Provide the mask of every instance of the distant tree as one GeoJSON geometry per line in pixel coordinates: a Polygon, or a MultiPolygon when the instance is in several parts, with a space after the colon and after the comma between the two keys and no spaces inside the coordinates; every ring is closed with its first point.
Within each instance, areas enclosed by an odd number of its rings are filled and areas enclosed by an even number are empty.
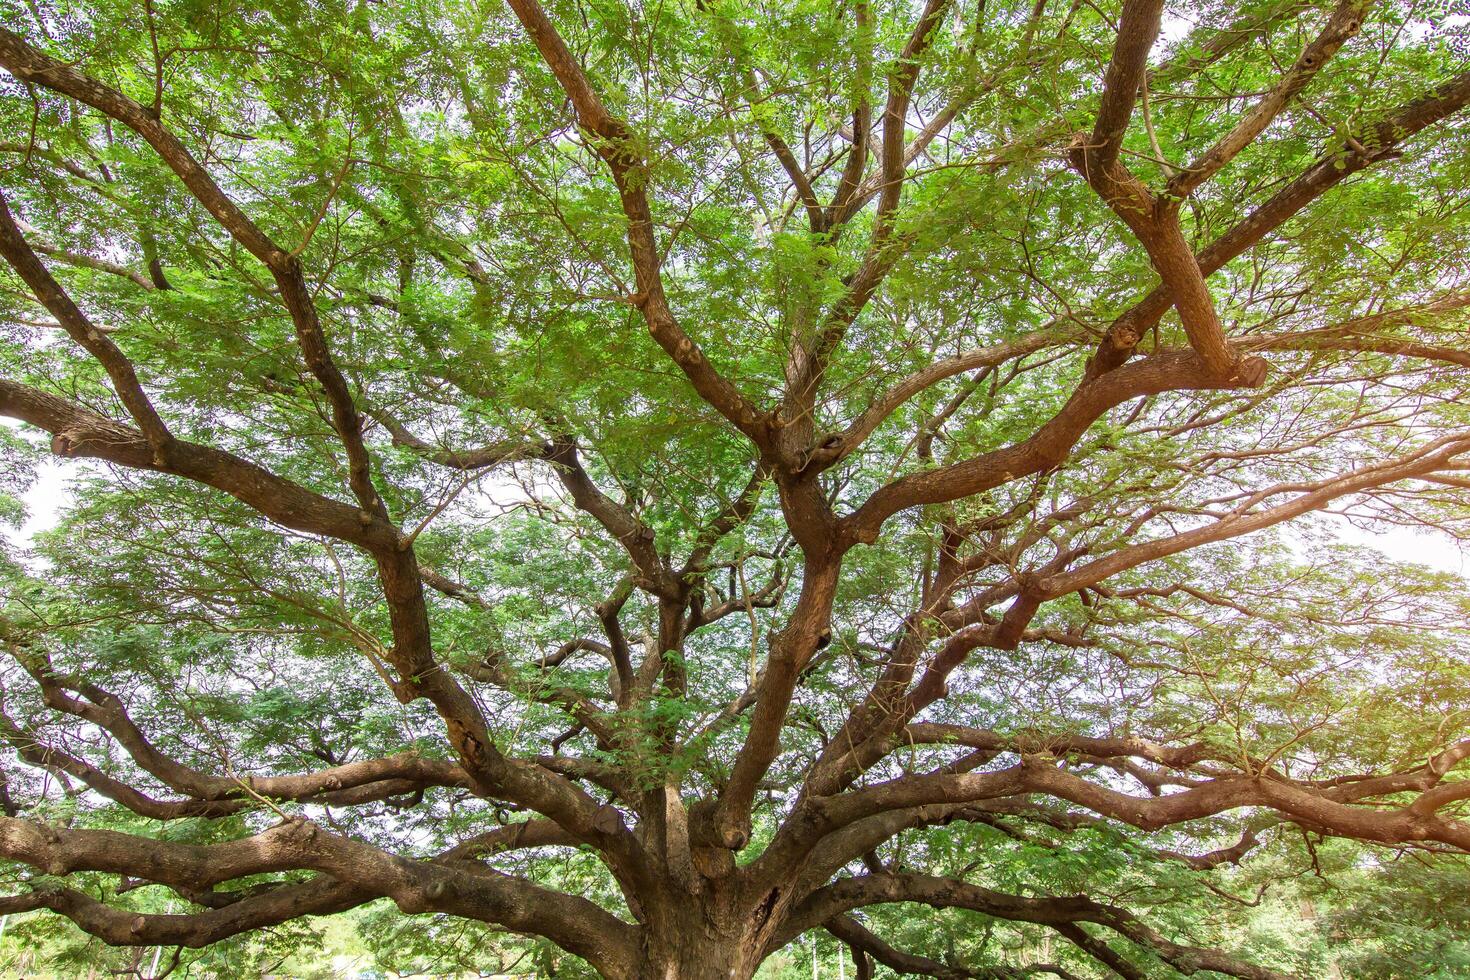
{"type": "Polygon", "coordinates": [[[460,3],[1,0],[0,413],[25,424],[5,431],[7,515],[48,447],[72,488],[55,527],[7,554],[2,602],[4,913],[49,908],[111,945],[191,947],[388,898],[402,911],[465,919],[548,940],[610,978],[743,978],[799,936],[849,948],[855,978],[883,969],[945,978],[1210,972],[1253,979],[1316,966],[1250,960],[1226,916],[1237,863],[1308,870],[1317,841],[1361,841],[1364,855],[1416,850],[1457,882],[1465,875],[1470,629],[1465,583],[1335,542],[1332,523],[1469,531],[1470,83],[1462,17],[1426,2],[951,2],[460,3]]]}

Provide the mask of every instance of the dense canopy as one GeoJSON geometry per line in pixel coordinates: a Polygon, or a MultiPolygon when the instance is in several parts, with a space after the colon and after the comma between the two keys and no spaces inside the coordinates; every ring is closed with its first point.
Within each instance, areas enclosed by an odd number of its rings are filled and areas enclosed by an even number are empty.
{"type": "Polygon", "coordinates": [[[1470,603],[1460,576],[1389,559],[1368,532],[1390,532],[1391,552],[1470,535],[1470,19],[1442,0],[794,0],[411,0],[0,0],[0,516],[46,530],[13,534],[0,557],[0,910],[36,964],[107,962],[141,974],[248,975],[322,946],[322,916],[345,916],[385,964],[667,980],[803,974],[808,959],[866,977],[1463,976],[1470,967],[1470,603]]]}

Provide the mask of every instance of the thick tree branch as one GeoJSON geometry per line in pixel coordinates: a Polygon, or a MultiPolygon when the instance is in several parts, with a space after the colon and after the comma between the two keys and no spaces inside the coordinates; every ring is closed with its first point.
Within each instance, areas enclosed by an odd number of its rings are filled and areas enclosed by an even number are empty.
{"type": "Polygon", "coordinates": [[[940,980],[1021,980],[1026,977],[1045,974],[1064,978],[1064,980],[1081,980],[1076,975],[1054,964],[1034,964],[1024,967],[972,968],[951,966],[936,960],[900,951],[889,945],[850,916],[840,915],[823,923],[823,928],[856,951],[860,951],[898,974],[927,976],[940,980]]]}
{"type": "Polygon", "coordinates": [[[1277,83],[1234,127],[1199,158],[1170,179],[1165,193],[1170,197],[1185,198],[1216,174],[1263,132],[1296,95],[1304,89],[1338,49],[1359,31],[1363,17],[1370,5],[1369,0],[1340,0],[1324,27],[1277,83]]]}
{"type": "MultiPolygon", "coordinates": [[[[1377,162],[1394,157],[1405,140],[1470,104],[1470,70],[1447,80],[1430,93],[1371,125],[1355,145],[1328,151],[1319,161],[1241,220],[1195,257],[1202,274],[1208,276],[1245,252],[1338,183],[1377,162]]],[[[1175,300],[1167,283],[1156,288],[1112,322],[1088,365],[1090,377],[1116,369],[1129,359],[1141,338],[1162,319],[1175,300]]]]}
{"type": "Polygon", "coordinates": [[[1164,4],[1162,0],[1126,0],[1119,21],[1117,36],[1103,81],[1103,93],[1097,117],[1086,152],[1088,170],[1107,171],[1112,167],[1119,154],[1147,67],[1147,58],[1159,34],[1164,4]]]}
{"type": "Polygon", "coordinates": [[[906,508],[970,496],[1059,464],[1084,432],[1107,411],[1131,399],[1172,390],[1252,387],[1263,380],[1263,371],[1220,379],[1207,364],[1192,354],[1165,351],[1135,365],[1125,374],[1121,369],[1105,377],[1084,381],[1056,416],[1022,442],[971,459],[904,477],[877,490],[857,511],[842,521],[841,530],[845,540],[868,542],[875,541],[884,522],[895,513],[906,508]]]}
{"type": "Polygon", "coordinates": [[[45,703],[53,709],[88,722],[111,734],[141,768],[175,791],[198,801],[222,801],[264,797],[282,800],[302,800],[388,781],[420,788],[430,786],[464,786],[468,780],[463,770],[448,761],[429,759],[409,751],[385,758],[364,760],[299,775],[254,777],[213,776],[184,765],[160,752],[131,719],[119,697],[78,675],[57,674],[45,654],[14,649],[15,656],[41,687],[45,703]],[[67,690],[81,694],[83,699],[72,697],[67,690]]]}
{"type": "Polygon", "coordinates": [[[75,889],[42,884],[29,892],[0,900],[0,913],[44,908],[64,916],[86,932],[113,946],[176,946],[200,948],[240,934],[274,926],[307,915],[334,915],[380,897],[369,890],[356,888],[324,876],[300,885],[281,887],[213,909],[189,914],[143,914],[111,906],[75,889]]]}
{"type": "Polygon", "coordinates": [[[175,439],[167,445],[160,464],[144,434],[49,393],[10,381],[0,380],[0,415],[19,419],[53,434],[51,452],[69,458],[95,458],[132,468],[165,472],[208,485],[233,496],[271,520],[291,529],[331,537],[368,548],[394,545],[382,526],[362,523],[357,508],[317,494],[245,460],[216,449],[175,439]]]}
{"type": "MultiPolygon", "coordinates": [[[[105,830],[67,830],[11,818],[0,818],[0,856],[28,864],[58,877],[76,870],[105,871],[188,888],[205,887],[247,875],[294,870],[313,870],[332,877],[351,889],[391,898],[405,912],[440,911],[500,924],[512,930],[546,936],[614,976],[627,976],[633,955],[632,928],[583,898],[555,893],[523,880],[477,868],[464,868],[461,862],[427,862],[405,859],[324,830],[306,821],[287,821],[255,836],[220,844],[200,845],[165,842],[105,830]]],[[[98,924],[113,928],[116,920],[93,908],[98,924]]],[[[352,904],[360,904],[361,896],[353,893],[352,904]]]]}
{"type": "Polygon", "coordinates": [[[814,405],[831,354],[903,252],[900,241],[895,237],[896,215],[904,187],[905,149],[909,110],[924,54],[930,47],[950,0],[927,0],[891,74],[888,100],[882,117],[883,137],[880,160],[881,186],[874,228],[863,263],[853,276],[844,295],[816,327],[810,340],[798,333],[785,369],[786,389],[782,412],[788,430],[785,434],[788,451],[807,448],[813,424],[814,405]]]}
{"type": "Polygon", "coordinates": [[[812,455],[809,468],[818,470],[830,467],[860,447],[881,424],[910,399],[944,380],[969,371],[997,366],[1052,347],[1062,346],[1077,339],[1056,324],[1051,324],[1046,328],[1028,333],[1014,340],[973,349],[936,362],[902,379],[880,395],[834,440],[825,443],[812,455]]]}
{"type": "Polygon", "coordinates": [[[628,238],[638,292],[634,298],[654,339],[684,373],[701,397],[760,447],[768,443],[767,420],[711,363],[697,343],[686,333],[668,305],[662,281],[660,252],[655,239],[653,218],[647,195],[648,168],[627,125],[609,112],[591,86],[584,71],[537,0],[509,0],[512,9],[573,105],[579,125],[593,138],[595,148],[608,167],[618,189],[628,224],[628,238]]]}
{"type": "Polygon", "coordinates": [[[152,447],[160,464],[173,438],[140,384],[132,364],[108,336],[97,330],[45,268],[27,243],[10,210],[5,196],[0,193],[0,253],[75,342],[90,353],[103,367],[111,380],[119,398],[152,447]]]}
{"type": "Polygon", "coordinates": [[[1173,943],[1123,908],[1098,903],[1084,896],[1031,898],[1009,895],[952,879],[913,874],[876,874],[857,878],[842,879],[810,896],[793,912],[791,930],[808,923],[827,922],[844,913],[865,906],[898,902],[918,902],[940,908],[963,908],[1000,918],[1051,926],[1074,925],[1084,922],[1104,925],[1154,953],[1180,971],[1191,974],[1204,969],[1250,980],[1283,980],[1283,974],[1240,961],[1224,952],[1173,943]]]}
{"type": "Polygon", "coordinates": [[[407,448],[441,466],[466,471],[488,469],[504,463],[521,460],[545,458],[553,450],[550,443],[539,443],[523,439],[509,438],[471,449],[458,449],[439,446],[418,437],[389,412],[370,409],[364,412],[380,423],[390,434],[393,444],[407,448]]]}
{"type": "Polygon", "coordinates": [[[679,583],[656,548],[654,531],[598,488],[582,466],[575,443],[565,438],[554,441],[547,456],[577,507],[597,520],[626,550],[637,572],[638,584],[653,593],[668,598],[680,596],[682,591],[679,583]]]}

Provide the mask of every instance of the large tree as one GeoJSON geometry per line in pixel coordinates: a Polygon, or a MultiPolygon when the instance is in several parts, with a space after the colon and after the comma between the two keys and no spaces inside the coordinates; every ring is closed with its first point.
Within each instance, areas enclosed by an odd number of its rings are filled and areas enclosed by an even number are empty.
{"type": "Polygon", "coordinates": [[[1335,542],[1331,525],[1469,528],[1470,124],[1463,21],[1426,2],[924,0],[404,2],[0,0],[0,405],[11,502],[48,448],[73,488],[56,527],[4,559],[0,849],[11,883],[0,912],[49,909],[112,945],[190,947],[387,898],[405,912],[460,917],[550,941],[611,978],[743,978],[796,937],[825,930],[852,950],[856,968],[959,977],[1278,973],[1219,947],[1209,917],[1178,914],[1205,886],[1229,898],[1229,868],[1357,841],[1357,865],[1409,851],[1443,863],[1468,850],[1470,613],[1459,582],[1335,542]],[[927,942],[954,916],[1056,936],[1043,947],[927,942]]]}

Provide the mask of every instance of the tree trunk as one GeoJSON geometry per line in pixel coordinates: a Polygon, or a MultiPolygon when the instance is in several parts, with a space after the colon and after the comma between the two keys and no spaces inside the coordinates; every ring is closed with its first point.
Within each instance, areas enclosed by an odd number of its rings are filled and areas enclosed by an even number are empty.
{"type": "Polygon", "coordinates": [[[701,901],[699,896],[686,896],[685,901],[668,903],[650,918],[648,938],[638,970],[637,980],[750,980],[759,965],[758,942],[745,935],[736,917],[721,915],[717,910],[719,901],[701,901]]]}
{"type": "Polygon", "coordinates": [[[690,942],[649,951],[647,958],[641,965],[637,980],[750,980],[754,973],[754,966],[746,966],[744,951],[728,945],[716,946],[696,938],[690,942]]]}

